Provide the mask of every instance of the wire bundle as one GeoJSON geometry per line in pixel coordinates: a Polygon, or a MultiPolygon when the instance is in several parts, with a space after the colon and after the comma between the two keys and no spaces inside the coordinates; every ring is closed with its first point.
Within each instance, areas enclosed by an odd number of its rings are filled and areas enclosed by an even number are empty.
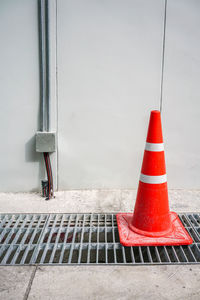
{"type": "Polygon", "coordinates": [[[49,154],[48,152],[45,152],[43,153],[44,157],[45,163],[47,175],[48,180],[48,184],[47,193],[45,191],[46,200],[48,200],[54,197],[53,188],[53,180],[51,164],[49,154]]]}

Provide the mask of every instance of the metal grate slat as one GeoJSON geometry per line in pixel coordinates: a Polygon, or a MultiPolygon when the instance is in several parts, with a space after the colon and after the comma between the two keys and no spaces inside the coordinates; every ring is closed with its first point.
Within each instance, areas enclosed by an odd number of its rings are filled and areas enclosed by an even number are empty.
{"type": "Polygon", "coordinates": [[[78,219],[78,214],[76,217],[75,226],[72,236],[72,245],[71,243],[69,258],[68,263],[71,263],[73,250],[74,246],[76,231],[78,219]]]}
{"type": "Polygon", "coordinates": [[[186,255],[184,251],[182,246],[180,246],[181,251],[185,261],[188,262],[188,260],[186,255]]]}
{"type": "Polygon", "coordinates": [[[90,263],[90,257],[91,245],[91,241],[92,227],[92,222],[93,214],[91,214],[90,217],[90,225],[89,230],[88,245],[87,259],[87,263],[90,263]]]}
{"type": "Polygon", "coordinates": [[[156,256],[158,262],[161,263],[161,259],[159,253],[157,245],[155,248],[155,252],[156,256]]]}
{"type": "Polygon", "coordinates": [[[148,245],[147,247],[147,252],[148,258],[150,263],[153,263],[153,261],[149,247],[148,245]]]}
{"type": "Polygon", "coordinates": [[[55,242],[52,253],[50,259],[50,261],[48,262],[52,263],[53,261],[53,259],[55,255],[56,250],[59,240],[63,225],[64,221],[64,216],[63,214],[61,221],[61,226],[60,226],[58,231],[57,234],[55,241],[55,242]]]}
{"type": "Polygon", "coordinates": [[[82,251],[83,239],[84,233],[85,219],[85,214],[83,217],[83,226],[81,231],[80,246],[78,260],[78,264],[80,264],[81,260],[82,251]]]}
{"type": "Polygon", "coordinates": [[[37,264],[41,265],[86,264],[128,265],[175,264],[200,264],[200,213],[181,213],[179,216],[184,226],[192,237],[194,241],[192,245],[185,246],[131,247],[125,247],[120,244],[116,219],[115,214],[94,214],[4,214],[0,215],[0,265],[24,265],[37,264]]]}

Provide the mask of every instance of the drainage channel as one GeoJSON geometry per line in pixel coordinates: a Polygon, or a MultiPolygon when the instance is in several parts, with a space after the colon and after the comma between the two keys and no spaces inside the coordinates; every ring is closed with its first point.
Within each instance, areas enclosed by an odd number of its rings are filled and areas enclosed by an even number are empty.
{"type": "Polygon", "coordinates": [[[183,213],[178,215],[184,226],[193,239],[193,244],[188,246],[132,247],[125,247],[120,244],[115,214],[0,214],[0,265],[30,265],[34,264],[43,265],[74,265],[79,264],[106,265],[125,265],[180,264],[195,264],[200,263],[200,213],[183,213]]]}

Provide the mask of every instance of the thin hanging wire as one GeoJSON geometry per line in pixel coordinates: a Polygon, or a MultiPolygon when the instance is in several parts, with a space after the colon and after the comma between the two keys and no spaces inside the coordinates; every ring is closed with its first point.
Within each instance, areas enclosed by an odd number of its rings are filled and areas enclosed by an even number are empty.
{"type": "Polygon", "coordinates": [[[163,39],[162,50],[162,54],[161,71],[161,77],[160,94],[160,112],[162,112],[163,102],[163,87],[164,71],[165,55],[165,50],[166,34],[166,22],[167,6],[167,0],[165,0],[164,14],[163,31],[163,39]]]}

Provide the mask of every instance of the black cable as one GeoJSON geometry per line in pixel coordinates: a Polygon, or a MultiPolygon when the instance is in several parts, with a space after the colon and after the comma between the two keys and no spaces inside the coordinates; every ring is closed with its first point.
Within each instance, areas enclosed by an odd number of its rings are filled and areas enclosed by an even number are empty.
{"type": "Polygon", "coordinates": [[[49,200],[52,196],[53,198],[53,179],[51,165],[49,154],[50,153],[45,152],[43,153],[44,157],[45,163],[47,175],[48,181],[48,187],[46,195],[46,200],[49,200]]]}
{"type": "Polygon", "coordinates": [[[47,159],[49,170],[50,180],[50,184],[51,190],[50,190],[52,198],[53,196],[53,178],[51,165],[50,158],[49,154],[47,155],[47,159]]]}
{"type": "Polygon", "coordinates": [[[47,161],[46,156],[47,158],[47,153],[45,152],[43,153],[44,157],[44,159],[46,168],[48,183],[48,189],[46,185],[45,187],[45,192],[46,200],[49,199],[49,191],[48,193],[50,183],[49,172],[47,161]]]}

